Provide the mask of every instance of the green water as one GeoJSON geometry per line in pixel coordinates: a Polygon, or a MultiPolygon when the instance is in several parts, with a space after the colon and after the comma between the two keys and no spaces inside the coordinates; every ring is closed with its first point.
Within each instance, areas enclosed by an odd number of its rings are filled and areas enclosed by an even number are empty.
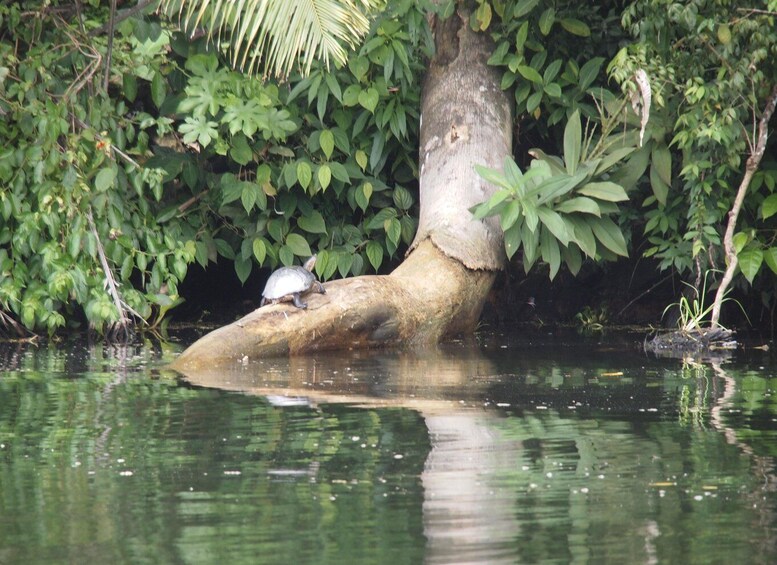
{"type": "Polygon", "coordinates": [[[777,563],[777,362],[773,353],[747,349],[726,361],[696,363],[646,357],[633,336],[519,338],[491,335],[472,346],[460,343],[427,352],[329,355],[215,368],[183,379],[163,368],[182,346],[147,343],[121,348],[71,343],[39,347],[0,343],[0,564],[333,563],[704,563],[777,563]]]}

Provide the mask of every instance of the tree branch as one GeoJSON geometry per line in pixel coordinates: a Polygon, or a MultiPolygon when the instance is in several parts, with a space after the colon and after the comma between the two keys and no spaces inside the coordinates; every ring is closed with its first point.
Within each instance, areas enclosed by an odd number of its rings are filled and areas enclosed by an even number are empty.
{"type": "Polygon", "coordinates": [[[727,264],[726,269],[715,296],[711,318],[711,326],[714,328],[719,326],[720,311],[722,304],[738,265],[738,257],[734,246],[733,239],[735,228],[742,205],[753,176],[757,170],[764,154],[768,137],[768,125],[777,105],[777,85],[775,85],[766,103],[759,123],[757,140],[753,151],[747,161],[744,175],[737,192],[734,203],[730,212],[724,239],[724,247],[727,264]]]}

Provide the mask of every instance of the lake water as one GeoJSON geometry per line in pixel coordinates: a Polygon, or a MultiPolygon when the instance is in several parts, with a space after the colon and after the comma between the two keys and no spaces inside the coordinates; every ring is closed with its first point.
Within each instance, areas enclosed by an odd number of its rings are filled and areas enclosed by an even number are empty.
{"type": "Polygon", "coordinates": [[[585,338],[538,333],[528,336],[481,335],[475,344],[455,343],[427,351],[330,354],[217,368],[184,378],[163,368],[183,346],[148,342],[123,348],[71,343],[37,346],[0,343],[0,564],[165,564],[576,563],[777,564],[777,361],[771,352],[748,348],[725,360],[698,362],[654,358],[641,352],[641,336],[607,334],[585,338]]]}

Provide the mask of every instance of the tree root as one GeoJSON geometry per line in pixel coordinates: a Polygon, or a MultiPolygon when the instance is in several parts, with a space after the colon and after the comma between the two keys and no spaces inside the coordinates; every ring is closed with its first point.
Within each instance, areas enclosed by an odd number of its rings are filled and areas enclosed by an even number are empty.
{"type": "Polygon", "coordinates": [[[327,282],[325,295],[313,293],[307,296],[308,308],[303,311],[285,303],[262,307],[233,323],[205,335],[186,350],[170,365],[175,370],[194,370],[216,364],[244,362],[254,359],[323,350],[408,346],[438,342],[444,338],[473,331],[479,318],[484,301],[495,276],[493,271],[467,269],[459,262],[446,256],[427,239],[389,276],[365,276],[327,282]]]}

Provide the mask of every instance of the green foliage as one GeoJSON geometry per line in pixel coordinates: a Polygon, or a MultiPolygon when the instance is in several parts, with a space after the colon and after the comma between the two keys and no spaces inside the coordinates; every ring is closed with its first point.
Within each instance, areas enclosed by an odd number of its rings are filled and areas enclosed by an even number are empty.
{"type": "MultiPolygon", "coordinates": [[[[29,329],[52,332],[83,319],[98,331],[119,320],[119,312],[105,288],[108,277],[117,280],[125,307],[141,318],[152,318],[162,300],[177,301],[177,287],[195,256],[196,227],[185,221],[159,222],[159,215],[170,202],[162,171],[139,164],[148,156],[152,138],[169,129],[169,120],[134,111],[131,104],[141,89],[153,91],[165,64],[169,34],[156,23],[137,28],[127,21],[117,29],[108,93],[101,87],[107,38],[99,35],[86,38],[81,29],[53,16],[57,11],[39,11],[39,2],[0,5],[0,111],[5,117],[0,123],[0,259],[0,309],[11,314],[29,329]],[[104,272],[98,256],[103,249],[112,272],[104,272]],[[128,86],[125,98],[114,93],[121,83],[128,86]],[[86,219],[92,214],[95,227],[86,219]]],[[[105,10],[84,5],[84,29],[93,29],[108,18],[105,10]]]]}
{"type": "Polygon", "coordinates": [[[543,136],[548,136],[550,127],[562,123],[577,109],[586,117],[596,120],[598,112],[591,98],[592,93],[598,96],[603,84],[602,65],[614,52],[613,47],[619,35],[618,14],[608,7],[593,7],[576,2],[541,0],[492,1],[495,22],[482,17],[483,13],[493,13],[487,1],[481,0],[479,9],[473,14],[472,29],[486,29],[489,25],[495,36],[496,47],[488,63],[503,69],[502,88],[513,88],[518,119],[535,118],[526,125],[538,128],[543,136]]]}
{"type": "Polygon", "coordinates": [[[599,135],[592,130],[584,135],[579,113],[575,112],[567,123],[564,133],[564,157],[549,156],[537,149],[530,152],[535,158],[524,174],[512,159],[506,159],[503,171],[476,166],[478,173],[486,180],[499,187],[489,200],[473,208],[475,218],[498,215],[505,239],[505,248],[508,258],[512,258],[519,249],[523,250],[522,261],[527,273],[539,258],[549,265],[549,276],[553,280],[563,262],[574,275],[580,270],[584,256],[594,259],[610,259],[627,255],[627,244],[621,228],[612,218],[617,218],[620,211],[617,203],[629,200],[624,186],[611,179],[627,177],[623,174],[632,164],[625,159],[636,150],[625,142],[630,136],[612,133],[610,129],[616,120],[612,118],[604,119],[605,131],[599,135]]]}
{"type": "MultiPolygon", "coordinates": [[[[331,73],[316,64],[309,75],[282,86],[233,72],[205,44],[168,28],[152,16],[141,14],[119,21],[114,39],[108,91],[101,86],[108,40],[101,31],[84,37],[75,17],[70,25],[41,11],[37,27],[20,25],[22,9],[37,10],[37,3],[0,7],[0,111],[7,117],[0,125],[0,184],[0,310],[35,331],[52,331],[84,321],[101,331],[120,317],[113,299],[104,288],[107,278],[115,279],[126,310],[160,328],[167,312],[181,301],[177,289],[193,261],[204,267],[221,257],[234,263],[237,276],[245,282],[256,264],[275,268],[318,252],[317,273],[321,278],[355,275],[386,265],[414,237],[417,138],[420,56],[430,43],[425,19],[412,2],[398,3],[373,25],[373,33],[359,53],[331,73]],[[98,259],[100,247],[106,252],[109,272],[105,273],[98,259]],[[91,230],[85,217],[92,212],[96,229],[91,230]]],[[[109,17],[103,6],[83,5],[85,30],[98,29],[109,17]]]]}
{"type": "MultiPolygon", "coordinates": [[[[185,146],[197,154],[191,186],[202,187],[201,209],[216,211],[220,225],[214,225],[212,242],[205,233],[198,260],[218,254],[234,261],[239,279],[246,280],[256,263],[273,267],[289,264],[317,252],[316,273],[322,278],[362,274],[378,268],[411,241],[416,229],[414,188],[417,174],[413,148],[417,146],[419,43],[426,36],[424,20],[409,2],[400,16],[387,12],[359,53],[350,58],[348,66],[327,73],[321,65],[315,65],[308,76],[294,78],[288,87],[280,87],[224,68],[213,53],[187,57],[184,95],[178,104],[178,131],[185,146]]],[[[192,151],[157,154],[154,164],[167,170],[170,176],[180,174],[180,163],[192,158],[192,151]]]]}
{"type": "MultiPolygon", "coordinates": [[[[653,192],[644,196],[644,231],[650,244],[644,254],[658,258],[661,267],[700,273],[723,262],[721,235],[745,168],[745,162],[756,143],[754,127],[769,92],[777,79],[777,30],[774,11],[740,9],[727,0],[683,3],[659,0],[630,3],[623,15],[623,25],[635,39],[614,58],[608,69],[612,77],[621,82],[627,92],[633,88],[630,78],[638,68],[648,72],[653,91],[653,103],[646,144],[650,149],[650,186],[653,192]]],[[[754,177],[741,214],[738,250],[741,272],[750,283],[766,264],[773,273],[777,273],[772,259],[777,252],[777,225],[772,218],[777,167],[768,157],[754,177]]]]}

